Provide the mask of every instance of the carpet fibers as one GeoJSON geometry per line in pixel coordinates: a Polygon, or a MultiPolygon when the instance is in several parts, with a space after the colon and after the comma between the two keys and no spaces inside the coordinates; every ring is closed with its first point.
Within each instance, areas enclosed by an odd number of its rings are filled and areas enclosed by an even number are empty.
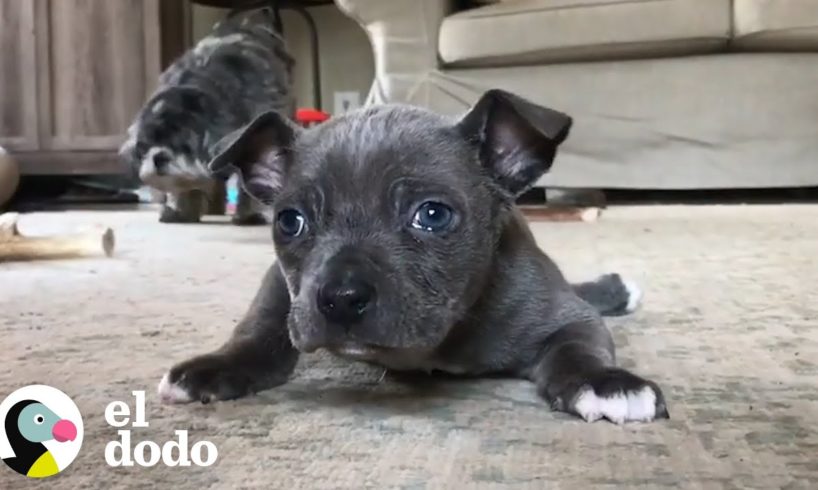
{"type": "Polygon", "coordinates": [[[21,221],[22,232],[45,234],[67,231],[88,223],[106,223],[117,231],[118,249],[115,258],[0,264],[0,398],[23,385],[44,382],[71,395],[83,414],[85,430],[83,449],[68,470],[44,481],[27,480],[0,464],[0,488],[286,488],[291,489],[598,488],[818,488],[818,206],[778,206],[627,207],[608,210],[597,223],[533,224],[537,238],[571,279],[583,279],[616,270],[638,281],[646,291],[644,307],[635,314],[611,320],[621,364],[657,381],[667,396],[671,420],[647,424],[588,423],[550,411],[527,382],[511,380],[409,380],[319,354],[304,356],[290,384],[243,400],[206,405],[162,406],[154,393],[157,382],[172,363],[219,346],[244,311],[274,253],[267,228],[235,228],[220,220],[198,225],[159,225],[155,210],[119,212],[81,211],[30,214],[21,221]],[[147,439],[161,444],[174,437],[174,430],[189,430],[190,444],[206,439],[218,447],[218,461],[210,467],[109,468],[104,457],[106,442],[118,439],[117,429],[106,424],[104,413],[109,402],[120,399],[133,406],[132,390],[147,390],[146,417],[150,427],[131,429],[132,445],[147,439]]]}

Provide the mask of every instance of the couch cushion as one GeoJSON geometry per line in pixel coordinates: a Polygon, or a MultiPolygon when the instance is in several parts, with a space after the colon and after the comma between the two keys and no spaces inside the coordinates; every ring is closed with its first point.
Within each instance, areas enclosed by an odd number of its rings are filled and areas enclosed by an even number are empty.
{"type": "Polygon", "coordinates": [[[725,54],[639,60],[433,71],[414,92],[418,97],[409,101],[452,116],[463,113],[486,89],[501,88],[535,102],[564,112],[574,117],[574,125],[550,172],[539,182],[539,186],[596,188],[691,189],[748,188],[818,186],[818,53],[733,53],[725,54]]]}
{"type": "Polygon", "coordinates": [[[738,47],[802,50],[815,50],[818,46],[818,1],[814,0],[734,0],[734,45],[738,47]]]}
{"type": "Polygon", "coordinates": [[[717,50],[726,46],[731,29],[730,0],[585,0],[579,3],[575,0],[517,0],[459,12],[443,20],[439,38],[439,53],[444,63],[464,66],[491,65],[640,57],[697,53],[717,50]]]}

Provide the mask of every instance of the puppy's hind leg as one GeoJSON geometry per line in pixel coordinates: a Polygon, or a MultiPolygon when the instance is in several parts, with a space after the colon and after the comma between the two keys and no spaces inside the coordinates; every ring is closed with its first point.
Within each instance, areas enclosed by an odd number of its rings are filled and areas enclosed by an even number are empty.
{"type": "Polygon", "coordinates": [[[619,274],[614,273],[603,275],[592,281],[572,284],[572,287],[577,295],[595,308],[602,316],[616,316],[625,315],[633,312],[640,306],[643,295],[642,291],[636,283],[622,278],[619,274]]]}
{"type": "Polygon", "coordinates": [[[669,418],[663,394],[656,383],[642,378],[624,369],[615,367],[613,340],[609,332],[599,319],[595,319],[565,326],[549,336],[538,362],[531,372],[531,378],[536,384],[540,395],[548,401],[554,409],[578,415],[589,422],[604,418],[618,424],[630,421],[649,421],[659,418],[669,418]]]}
{"type": "Polygon", "coordinates": [[[162,401],[168,403],[184,403],[194,401],[205,403],[212,401],[238,398],[285,383],[295,367],[299,354],[291,342],[286,324],[290,301],[285,281],[278,265],[274,264],[267,273],[257,294],[245,316],[236,327],[230,339],[220,348],[213,352],[195,357],[174,366],[160,381],[158,392],[162,401]]]}

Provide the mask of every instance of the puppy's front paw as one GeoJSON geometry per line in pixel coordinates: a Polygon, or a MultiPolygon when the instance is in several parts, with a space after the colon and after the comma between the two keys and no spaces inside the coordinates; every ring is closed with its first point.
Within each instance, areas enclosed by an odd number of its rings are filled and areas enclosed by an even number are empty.
{"type": "Polygon", "coordinates": [[[196,401],[207,403],[216,400],[227,400],[241,397],[252,393],[252,378],[241,368],[230,361],[229,357],[215,353],[196,357],[175,366],[162,378],[158,386],[158,395],[163,403],[186,403],[196,401]]]}
{"type": "Polygon", "coordinates": [[[591,422],[604,418],[618,424],[634,421],[645,422],[651,421],[657,418],[669,418],[663,394],[655,383],[641,378],[623,369],[609,369],[593,376],[577,391],[572,404],[573,411],[587,421],[591,422]]]}

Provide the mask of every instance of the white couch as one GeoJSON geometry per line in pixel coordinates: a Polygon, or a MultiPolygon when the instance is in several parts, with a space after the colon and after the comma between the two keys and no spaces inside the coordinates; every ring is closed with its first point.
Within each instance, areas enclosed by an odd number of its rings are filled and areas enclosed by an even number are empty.
{"type": "Polygon", "coordinates": [[[818,0],[483,0],[484,6],[458,11],[450,0],[335,0],[339,7],[366,29],[375,54],[376,76],[368,102],[408,102],[452,114],[463,112],[485,89],[500,87],[575,116],[575,127],[551,173],[542,180],[540,185],[568,187],[683,189],[818,186],[818,0]]]}

